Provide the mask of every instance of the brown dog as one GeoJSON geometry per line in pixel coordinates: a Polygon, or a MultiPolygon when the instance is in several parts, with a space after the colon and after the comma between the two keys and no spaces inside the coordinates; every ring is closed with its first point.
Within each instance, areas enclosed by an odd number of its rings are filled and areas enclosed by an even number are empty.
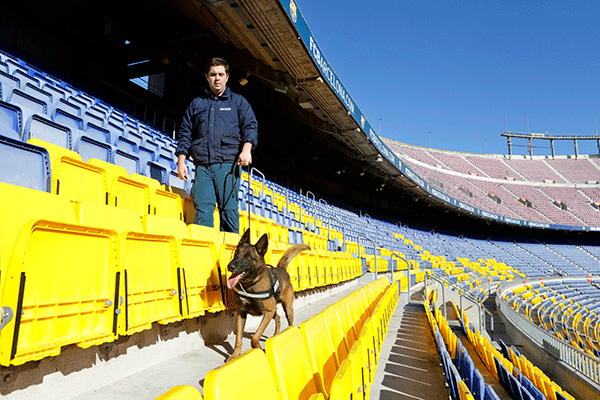
{"type": "Polygon", "coordinates": [[[247,315],[264,316],[257,330],[251,339],[251,348],[260,348],[259,340],[271,320],[274,319],[276,324],[275,335],[280,332],[280,317],[277,313],[277,303],[281,303],[289,325],[293,325],[294,312],[293,308],[294,292],[286,267],[294,257],[304,250],[311,250],[307,244],[298,244],[291,247],[283,254],[276,267],[268,267],[264,258],[268,248],[268,238],[266,234],[261,237],[254,246],[250,242],[250,232],[246,230],[236,248],[233,259],[228,265],[228,269],[232,274],[227,283],[228,288],[234,290],[234,302],[237,313],[236,323],[237,327],[235,347],[227,362],[241,355],[242,339],[247,315]]]}

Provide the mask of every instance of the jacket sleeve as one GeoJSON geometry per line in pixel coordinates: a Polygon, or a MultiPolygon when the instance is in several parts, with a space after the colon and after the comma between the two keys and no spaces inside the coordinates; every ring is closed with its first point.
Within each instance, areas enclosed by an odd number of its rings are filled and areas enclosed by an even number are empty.
{"type": "Polygon", "coordinates": [[[194,101],[192,101],[188,107],[183,117],[179,132],[178,139],[178,144],[175,153],[177,157],[182,154],[188,156],[192,141],[193,125],[192,120],[195,108],[194,105],[194,101]]]}
{"type": "Polygon", "coordinates": [[[246,99],[240,96],[240,101],[238,107],[238,115],[240,127],[241,135],[241,139],[242,143],[251,143],[253,149],[257,147],[258,141],[258,124],[256,118],[252,109],[250,105],[246,99]]]}

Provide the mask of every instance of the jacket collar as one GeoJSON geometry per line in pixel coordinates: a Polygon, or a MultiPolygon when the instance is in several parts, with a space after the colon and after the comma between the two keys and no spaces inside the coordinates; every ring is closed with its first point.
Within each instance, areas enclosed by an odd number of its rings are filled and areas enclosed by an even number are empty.
{"type": "MultiPolygon", "coordinates": [[[[226,90],[219,96],[218,95],[218,99],[228,99],[230,96],[230,89],[228,86],[224,89],[226,90]]],[[[215,98],[215,97],[209,88],[204,88],[206,97],[213,99],[215,98]]]]}

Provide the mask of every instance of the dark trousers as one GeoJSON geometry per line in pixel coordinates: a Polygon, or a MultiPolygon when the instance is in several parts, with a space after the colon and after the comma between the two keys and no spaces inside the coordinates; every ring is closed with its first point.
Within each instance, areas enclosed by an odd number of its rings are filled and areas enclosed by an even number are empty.
{"type": "Polygon", "coordinates": [[[194,222],[196,224],[210,227],[214,227],[214,220],[213,215],[216,203],[219,211],[221,231],[239,233],[239,221],[238,196],[240,181],[240,169],[237,164],[227,163],[218,163],[216,164],[196,166],[195,180],[190,194],[196,210],[194,222]]]}

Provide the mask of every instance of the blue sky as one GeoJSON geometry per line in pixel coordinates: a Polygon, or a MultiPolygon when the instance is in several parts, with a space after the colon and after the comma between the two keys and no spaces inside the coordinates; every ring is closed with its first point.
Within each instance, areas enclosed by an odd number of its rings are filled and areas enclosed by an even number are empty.
{"type": "MultiPolygon", "coordinates": [[[[381,135],[406,143],[428,147],[430,142],[433,148],[480,153],[508,154],[506,139],[499,135],[506,129],[518,132],[531,132],[592,135],[596,133],[595,118],[600,121],[600,2],[596,1],[428,1],[335,1],[297,0],[297,4],[325,56],[373,127],[378,128],[381,118],[381,135]]],[[[580,153],[598,154],[596,141],[578,143],[580,153]]],[[[573,141],[556,144],[557,154],[574,154],[573,141]]],[[[549,149],[535,148],[533,154],[549,154],[549,149]]],[[[527,149],[514,147],[513,154],[526,154],[527,149]]],[[[550,146],[545,142],[533,141],[535,146],[550,146]]],[[[522,140],[514,144],[527,144],[522,140]]]]}

